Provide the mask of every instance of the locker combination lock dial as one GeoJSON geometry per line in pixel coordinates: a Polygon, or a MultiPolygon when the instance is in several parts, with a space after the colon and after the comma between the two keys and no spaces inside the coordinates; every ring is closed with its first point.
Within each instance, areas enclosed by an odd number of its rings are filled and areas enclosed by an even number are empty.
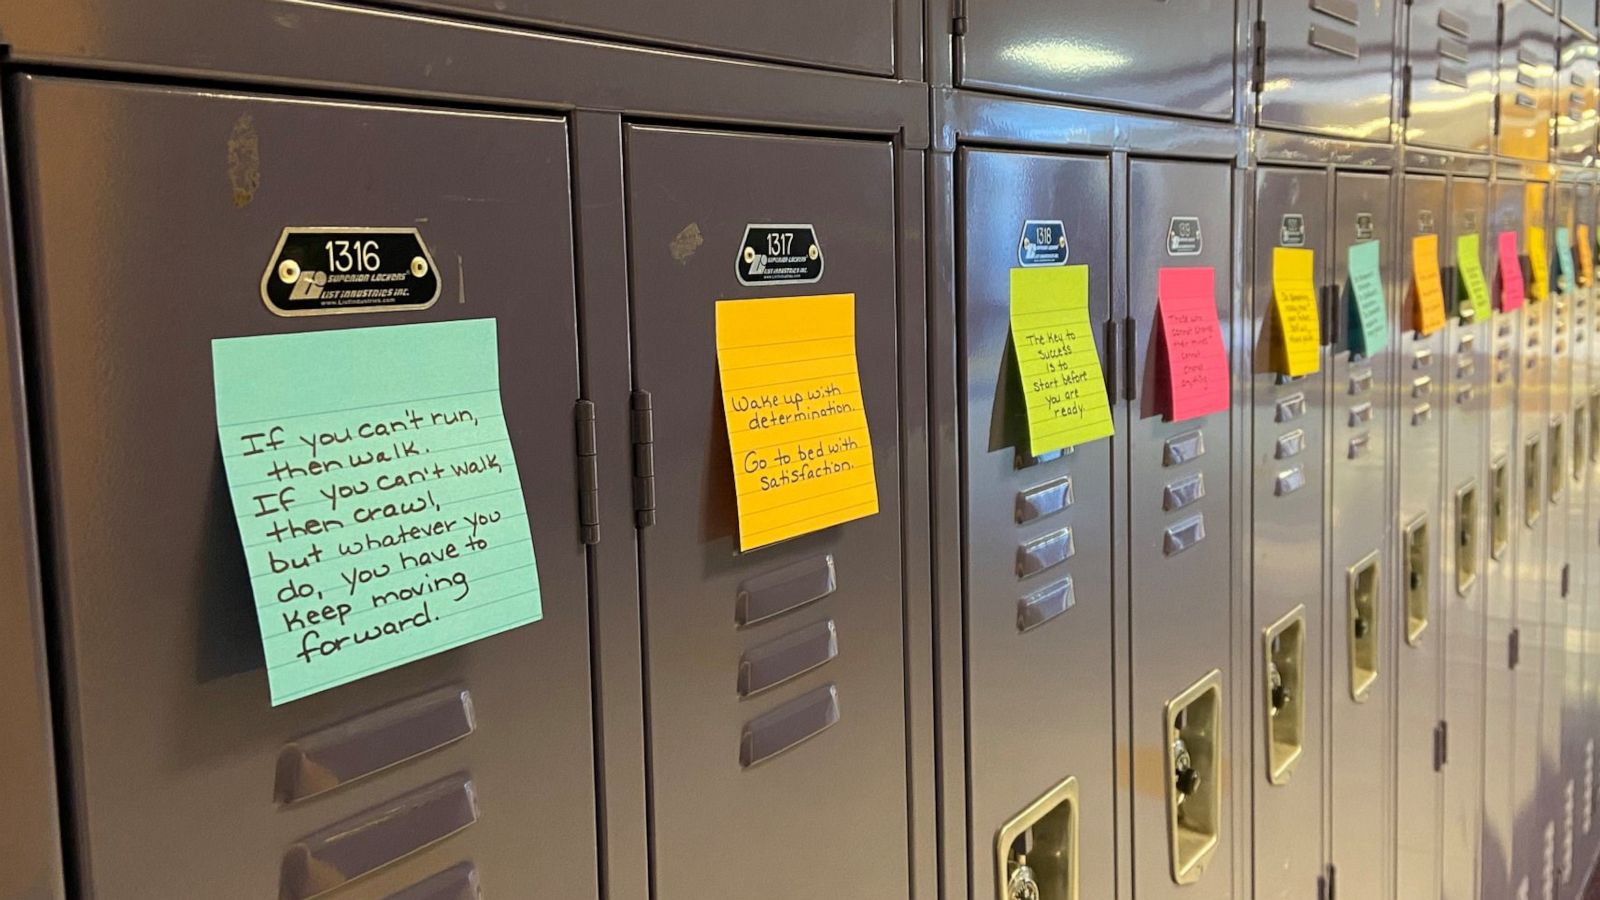
{"type": "Polygon", "coordinates": [[[996,835],[996,900],[1078,900],[1079,794],[1076,778],[1069,777],[1052,788],[1002,827],[996,835]]]}
{"type": "Polygon", "coordinates": [[[1215,669],[1165,705],[1168,783],[1166,787],[1171,871],[1174,882],[1185,885],[1199,881],[1219,843],[1221,807],[1219,764],[1221,752],[1221,674],[1215,669]]]}
{"type": "Polygon", "coordinates": [[[1276,785],[1286,784],[1303,754],[1304,744],[1304,700],[1303,685],[1305,634],[1305,609],[1302,604],[1262,632],[1262,647],[1266,678],[1264,686],[1265,732],[1269,783],[1276,785]]]}
{"type": "Polygon", "coordinates": [[[1380,574],[1378,553],[1373,553],[1347,570],[1348,637],[1348,650],[1350,693],[1355,702],[1365,702],[1378,676],[1379,647],[1378,640],[1380,574]]]}

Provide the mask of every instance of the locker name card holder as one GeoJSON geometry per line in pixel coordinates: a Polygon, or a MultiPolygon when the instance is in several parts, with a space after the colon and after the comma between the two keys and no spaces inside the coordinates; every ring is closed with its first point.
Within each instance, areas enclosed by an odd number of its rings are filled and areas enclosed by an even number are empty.
{"type": "Polygon", "coordinates": [[[433,306],[440,294],[440,280],[432,258],[417,228],[285,227],[262,278],[261,296],[268,309],[279,316],[294,316],[417,310],[433,306]]]}
{"type": "Polygon", "coordinates": [[[740,550],[748,551],[879,512],[872,448],[857,361],[853,293],[776,299],[722,300],[716,304],[716,339],[720,382],[736,491],[740,550]]]}
{"type": "Polygon", "coordinates": [[[1500,311],[1510,312],[1521,308],[1524,303],[1524,287],[1522,271],[1518,255],[1517,236],[1514,231],[1502,231],[1497,236],[1498,267],[1500,282],[1500,311]]]}
{"type": "Polygon", "coordinates": [[[1486,277],[1481,264],[1481,239],[1478,232],[1457,236],[1456,257],[1458,271],[1461,275],[1461,299],[1473,312],[1474,320],[1480,322],[1486,321],[1491,312],[1491,303],[1486,277]]]}
{"type": "Polygon", "coordinates": [[[1010,271],[1010,318],[1011,334],[1028,417],[1030,452],[1034,457],[1113,434],[1113,421],[1089,309],[1088,265],[1049,268],[1017,268],[1010,271]]]}
{"type": "Polygon", "coordinates": [[[1211,267],[1162,268],[1158,272],[1158,311],[1156,353],[1162,397],[1169,421],[1178,422],[1228,410],[1230,403],[1230,376],[1215,295],[1215,272],[1211,267]]]}
{"type": "Polygon", "coordinates": [[[1387,308],[1381,265],[1381,242],[1374,240],[1352,244],[1347,250],[1348,290],[1351,301],[1350,314],[1355,327],[1350,329],[1350,351],[1369,357],[1374,356],[1386,347],[1389,338],[1387,308]]]}
{"type": "Polygon", "coordinates": [[[1024,225],[1018,247],[1018,264],[1025,267],[1060,266],[1065,264],[1069,257],[1069,247],[1064,222],[1057,220],[1027,220],[1024,225]]]}
{"type": "Polygon", "coordinates": [[[1416,300],[1413,327],[1418,334],[1427,336],[1443,328],[1446,316],[1443,290],[1438,258],[1438,238],[1436,234],[1422,234],[1414,237],[1412,243],[1412,269],[1416,300]]]}
{"type": "Polygon", "coordinates": [[[814,283],[822,278],[824,267],[824,257],[813,226],[808,224],[747,224],[736,264],[736,274],[739,282],[745,286],[814,283]]]}
{"type": "Polygon", "coordinates": [[[541,619],[541,594],[521,479],[507,431],[500,394],[496,322],[475,320],[218,339],[212,343],[218,431],[233,507],[249,570],[273,705],[288,702],[541,619]]]}
{"type": "Polygon", "coordinates": [[[1281,374],[1296,377],[1313,374],[1318,371],[1320,363],[1320,323],[1314,275],[1314,250],[1276,247],[1273,254],[1273,308],[1278,340],[1274,342],[1275,365],[1281,374]]]}

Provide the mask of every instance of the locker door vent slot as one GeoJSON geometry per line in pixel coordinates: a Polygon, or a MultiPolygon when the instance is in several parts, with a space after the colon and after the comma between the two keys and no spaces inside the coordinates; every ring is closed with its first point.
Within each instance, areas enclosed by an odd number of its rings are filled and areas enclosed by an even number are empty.
{"type": "Polygon", "coordinates": [[[1319,24],[1313,24],[1309,30],[1308,42],[1311,46],[1355,60],[1360,60],[1360,46],[1356,36],[1319,24]]]}
{"type": "Polygon", "coordinates": [[[1221,716],[1221,671],[1214,670],[1165,705],[1167,779],[1167,798],[1171,876],[1177,884],[1191,884],[1200,880],[1220,841],[1221,796],[1220,792],[1221,716]]]}
{"type": "Polygon", "coordinates": [[[407,761],[435,751],[470,735],[475,729],[475,712],[470,691],[461,687],[449,687],[408,699],[294,740],[279,750],[274,797],[280,804],[292,804],[323,794],[407,761]]]}
{"type": "Polygon", "coordinates": [[[1356,0],[1311,0],[1310,5],[1312,10],[1353,25],[1359,25],[1359,6],[1356,0]]]}
{"type": "Polygon", "coordinates": [[[1180,510],[1192,505],[1205,497],[1204,473],[1197,472],[1191,475],[1181,478],[1167,484],[1164,489],[1163,502],[1164,510],[1170,512],[1180,510]]]}
{"type": "Polygon", "coordinates": [[[1535,434],[1527,439],[1524,448],[1523,485],[1524,523],[1530,528],[1540,520],[1544,504],[1544,499],[1541,487],[1541,470],[1544,463],[1542,451],[1542,435],[1535,434]]]}
{"type": "Polygon", "coordinates": [[[1163,467],[1171,467],[1181,465],[1197,459],[1205,454],[1205,445],[1203,432],[1196,430],[1175,435],[1164,442],[1163,453],[1163,467]]]}
{"type": "Polygon", "coordinates": [[[1019,578],[1026,578],[1055,567],[1069,559],[1075,554],[1075,547],[1071,528],[1063,528],[1035,540],[1026,543],[1018,547],[1016,561],[1016,571],[1019,578]]]}
{"type": "Polygon", "coordinates": [[[1036,800],[999,830],[996,842],[996,897],[1000,900],[1079,900],[1079,795],[1076,778],[1069,777],[1036,800]]]}
{"type": "Polygon", "coordinates": [[[1463,41],[1448,37],[1439,37],[1437,44],[1438,53],[1441,57],[1465,64],[1470,62],[1470,46],[1463,41]]]}
{"type": "Polygon", "coordinates": [[[1510,532],[1509,519],[1512,502],[1509,481],[1509,461],[1502,456],[1492,464],[1490,475],[1490,517],[1491,557],[1496,560],[1503,560],[1509,547],[1510,532]]]}
{"type": "Polygon", "coordinates": [[[1017,625],[1019,632],[1027,632],[1063,614],[1075,605],[1075,596],[1072,579],[1067,577],[1058,582],[1022,598],[1018,605],[1017,625]]]}
{"type": "Polygon", "coordinates": [[[818,735],[839,721],[839,709],[836,686],[830,683],[801,696],[747,723],[741,734],[740,761],[742,767],[747,768],[766,761],[818,735]]]}
{"type": "Polygon", "coordinates": [[[838,588],[834,560],[831,554],[821,556],[795,563],[751,579],[740,585],[736,599],[736,624],[743,627],[763,622],[831,595],[838,588]]]}
{"type": "Polygon", "coordinates": [[[838,656],[837,627],[830,618],[745,651],[739,663],[737,688],[741,697],[753,696],[789,681],[828,663],[838,656]]]}
{"type": "Polygon", "coordinates": [[[385,900],[480,900],[481,892],[478,872],[472,862],[463,862],[389,896],[385,900]]]}
{"type": "Polygon", "coordinates": [[[1430,576],[1431,572],[1430,531],[1426,517],[1419,517],[1404,527],[1403,533],[1405,614],[1406,618],[1406,642],[1412,646],[1418,646],[1430,622],[1430,576]]]}
{"type": "Polygon", "coordinates": [[[1264,698],[1269,783],[1277,785],[1287,784],[1304,752],[1304,683],[1305,609],[1303,604],[1263,631],[1263,657],[1265,665],[1264,698]]]}
{"type": "Polygon", "coordinates": [[[1458,595],[1466,596],[1473,586],[1477,576],[1479,557],[1479,535],[1477,485],[1474,480],[1457,490],[1455,497],[1455,523],[1456,529],[1455,554],[1456,587],[1458,595]]]}
{"type": "Polygon", "coordinates": [[[460,773],[355,816],[299,840],[284,852],[281,867],[280,900],[308,900],[346,885],[451,836],[475,823],[480,816],[472,779],[460,773]]]}
{"type": "Polygon", "coordinates": [[[1440,9],[1437,18],[1437,24],[1441,29],[1464,39],[1471,39],[1471,25],[1470,20],[1454,12],[1444,9],[1440,9]]]}
{"type": "Polygon", "coordinates": [[[1018,524],[1024,524],[1061,512],[1072,505],[1074,498],[1071,478],[1063,477],[1039,486],[1019,492],[1016,499],[1015,519],[1018,524]]]}
{"type": "Polygon", "coordinates": [[[1347,570],[1347,629],[1350,693],[1355,702],[1365,702],[1378,676],[1379,654],[1378,636],[1380,621],[1379,617],[1380,565],[1377,551],[1347,570]]]}
{"type": "Polygon", "coordinates": [[[1163,552],[1168,557],[1175,556],[1196,546],[1206,538],[1204,515],[1198,515],[1168,527],[1164,533],[1163,552]]]}

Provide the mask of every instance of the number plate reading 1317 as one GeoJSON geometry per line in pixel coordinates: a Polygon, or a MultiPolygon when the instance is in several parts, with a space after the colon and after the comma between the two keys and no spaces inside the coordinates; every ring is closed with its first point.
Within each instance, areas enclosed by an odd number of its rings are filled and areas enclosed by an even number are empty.
{"type": "Polygon", "coordinates": [[[438,299],[441,284],[433,261],[416,228],[348,228],[310,227],[284,229],[261,283],[262,300],[273,313],[287,316],[427,309],[438,299]]]}

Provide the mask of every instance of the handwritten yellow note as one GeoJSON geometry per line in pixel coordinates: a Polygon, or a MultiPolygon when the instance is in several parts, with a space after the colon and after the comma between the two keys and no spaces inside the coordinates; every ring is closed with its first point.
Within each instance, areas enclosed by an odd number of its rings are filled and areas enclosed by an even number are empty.
{"type": "Polygon", "coordinates": [[[1089,312],[1088,266],[1081,265],[1060,267],[1014,268],[1010,274],[1010,312],[1011,328],[1028,416],[1031,453],[1035,456],[1113,434],[1113,422],[1089,312]]]}
{"type": "Polygon", "coordinates": [[[1412,263],[1416,301],[1414,327],[1419,334],[1428,335],[1440,330],[1445,324],[1446,311],[1438,258],[1438,237],[1432,233],[1413,237],[1412,263]]]}
{"type": "Polygon", "coordinates": [[[1275,322],[1279,336],[1275,346],[1275,364],[1281,374],[1292,376],[1308,375],[1318,371],[1320,362],[1320,322],[1314,274],[1314,250],[1276,247],[1273,252],[1273,286],[1275,322]]]}
{"type": "Polygon", "coordinates": [[[1540,226],[1528,226],[1527,231],[1527,244],[1532,278],[1527,286],[1527,296],[1530,302],[1541,302],[1548,298],[1549,290],[1550,268],[1545,229],[1540,226]]]}
{"type": "Polygon", "coordinates": [[[870,438],[860,383],[855,344],[854,294],[838,294],[795,298],[719,301],[716,306],[716,334],[722,395],[736,487],[741,550],[747,551],[879,512],[870,438]]]}

